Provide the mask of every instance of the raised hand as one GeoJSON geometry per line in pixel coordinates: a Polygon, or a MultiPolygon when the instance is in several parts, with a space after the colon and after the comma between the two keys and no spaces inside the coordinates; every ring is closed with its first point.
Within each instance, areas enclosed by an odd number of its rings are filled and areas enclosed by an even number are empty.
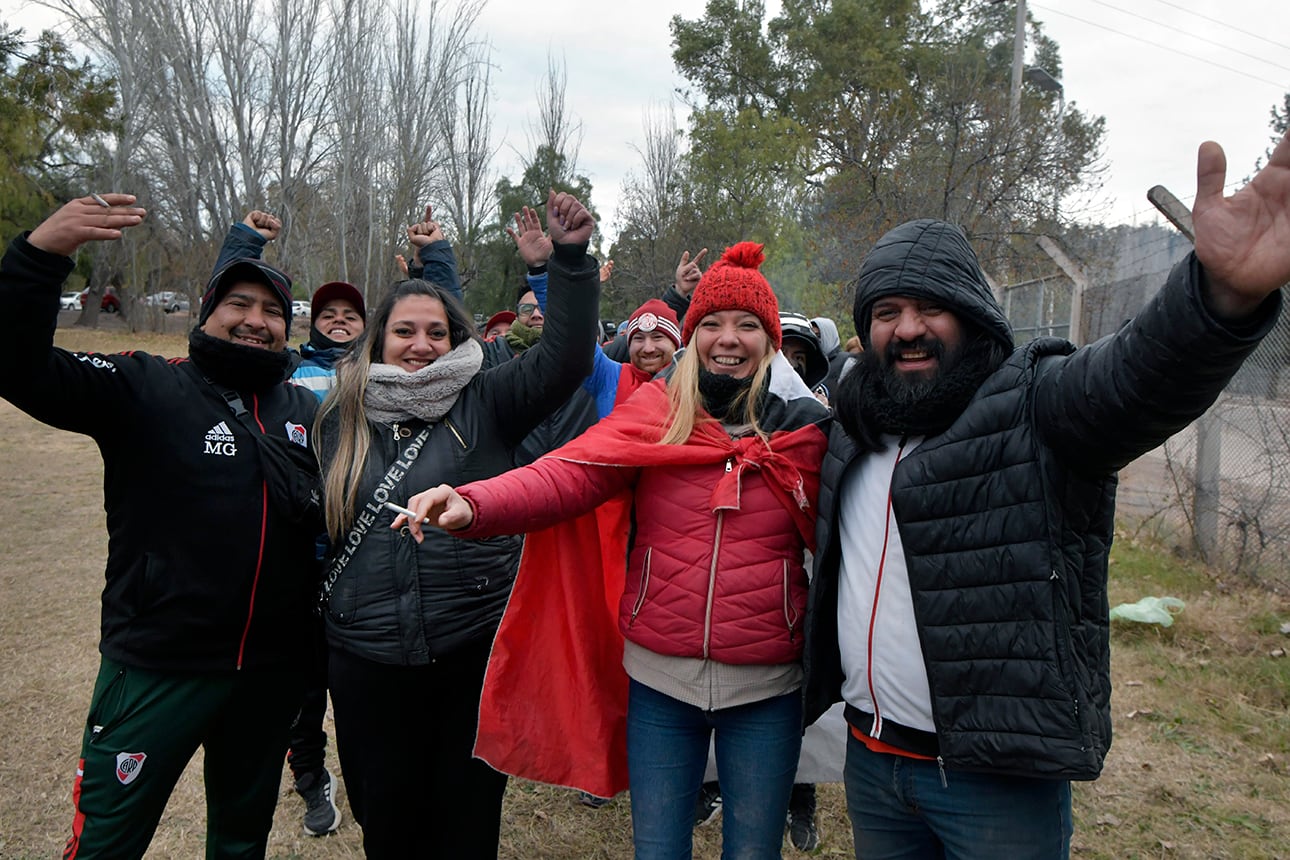
{"type": "Polygon", "coordinates": [[[506,227],[506,232],[516,244],[521,257],[530,268],[537,268],[546,264],[552,253],[553,248],[551,239],[543,232],[538,211],[524,205],[521,211],[514,213],[515,228],[506,227]]]}
{"type": "Polygon", "coordinates": [[[247,214],[242,223],[259,233],[266,241],[271,241],[276,239],[280,233],[282,225],[280,220],[271,214],[260,210],[251,210],[247,214]]]}
{"type": "Polygon", "coordinates": [[[566,192],[557,192],[552,188],[548,194],[547,209],[547,230],[553,242],[576,245],[588,243],[595,227],[595,221],[591,214],[575,196],[566,192]]]}
{"type": "Polygon", "coordinates": [[[420,248],[446,238],[439,223],[433,219],[432,205],[426,205],[424,218],[421,222],[407,226],[407,236],[413,246],[420,248]]]}
{"type": "Polygon", "coordinates": [[[684,250],[675,272],[674,287],[683,296],[689,296],[698,284],[702,274],[699,265],[708,252],[708,248],[703,248],[691,259],[689,251],[684,250]]]}
{"type": "Polygon", "coordinates": [[[131,206],[137,199],[133,194],[107,193],[100,196],[90,196],[74,199],[63,206],[32,231],[27,240],[33,246],[46,252],[70,256],[84,243],[92,241],[111,241],[121,238],[123,229],[138,225],[146,216],[146,209],[131,206]]]}
{"type": "Polygon", "coordinates": [[[474,512],[470,504],[449,485],[443,484],[417,494],[409,499],[406,507],[419,515],[414,520],[402,514],[396,517],[391,526],[395,531],[406,526],[417,543],[423,542],[424,537],[422,526],[423,522],[428,519],[429,523],[450,531],[466,528],[473,522],[474,512]]]}
{"type": "Polygon", "coordinates": [[[1266,166],[1248,183],[1231,197],[1223,197],[1226,169],[1226,155],[1217,143],[1208,140],[1200,146],[1197,162],[1197,194],[1193,210],[1196,255],[1203,266],[1209,281],[1208,299],[1211,310],[1221,316],[1234,319],[1252,312],[1269,294],[1290,280],[1290,132],[1286,133],[1273,152],[1266,166]]]}
{"type": "Polygon", "coordinates": [[[401,254],[395,254],[395,260],[396,264],[404,279],[409,278],[409,267],[406,258],[401,254]]]}
{"type": "Polygon", "coordinates": [[[603,284],[607,282],[611,279],[614,267],[614,260],[608,260],[601,266],[599,275],[600,281],[603,284]]]}

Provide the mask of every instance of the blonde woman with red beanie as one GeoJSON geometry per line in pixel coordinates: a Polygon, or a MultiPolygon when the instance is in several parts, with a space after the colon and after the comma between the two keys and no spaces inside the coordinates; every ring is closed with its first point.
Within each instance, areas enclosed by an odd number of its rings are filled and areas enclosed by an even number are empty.
{"type": "Polygon", "coordinates": [[[603,590],[588,587],[591,566],[561,565],[582,588],[550,585],[568,599],[588,604],[545,613],[509,608],[490,663],[476,753],[503,770],[608,796],[630,786],[635,849],[637,860],[690,858],[695,804],[712,740],[724,793],[723,857],[777,858],[801,743],[801,626],[807,585],[803,553],[812,545],[826,412],[778,351],[781,339],[777,299],[759,270],[763,246],[742,242],[730,248],[699,281],[681,335],[687,346],[669,379],[649,382],[582,436],[525,468],[456,489],[443,485],[408,500],[417,522],[395,521],[419,538],[421,517],[464,538],[544,528],[621,499],[631,507],[632,536],[624,535],[617,580],[606,574],[603,590]],[[577,632],[554,647],[544,633],[533,632],[523,647],[505,647],[509,625],[537,631],[541,615],[577,632]],[[612,623],[595,625],[596,604],[612,623]]]}

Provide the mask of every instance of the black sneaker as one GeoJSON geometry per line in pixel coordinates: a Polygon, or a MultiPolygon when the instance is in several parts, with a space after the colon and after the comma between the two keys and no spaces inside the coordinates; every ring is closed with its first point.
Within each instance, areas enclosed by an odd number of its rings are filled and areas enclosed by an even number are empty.
{"type": "Polygon", "coordinates": [[[581,804],[588,807],[596,809],[602,808],[610,802],[611,798],[600,797],[585,791],[579,791],[579,795],[578,799],[581,804]]]}
{"type": "Polygon", "coordinates": [[[318,772],[305,774],[295,781],[295,791],[305,800],[304,831],[308,836],[323,836],[336,830],[340,824],[341,814],[334,801],[335,781],[333,775],[325,768],[318,772]]]}
{"type": "Polygon", "coordinates": [[[713,820],[720,811],[722,806],[719,782],[707,782],[702,785],[697,799],[695,811],[695,827],[701,826],[713,820]]]}
{"type": "Polygon", "coordinates": [[[812,851],[819,846],[819,837],[816,822],[816,796],[814,784],[794,784],[791,794],[787,819],[787,825],[790,841],[794,847],[803,852],[812,851]]]}

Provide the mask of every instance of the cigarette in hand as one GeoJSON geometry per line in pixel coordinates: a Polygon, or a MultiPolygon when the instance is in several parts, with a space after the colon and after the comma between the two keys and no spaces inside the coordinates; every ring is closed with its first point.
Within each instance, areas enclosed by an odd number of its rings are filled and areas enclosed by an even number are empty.
{"type": "Polygon", "coordinates": [[[111,208],[111,205],[102,197],[98,193],[91,192],[90,194],[91,198],[101,206],[105,208],[111,208]]]}
{"type": "MultiPolygon", "coordinates": [[[[405,515],[411,520],[416,520],[417,516],[416,512],[392,502],[385,502],[384,507],[397,513],[405,515]]],[[[421,522],[429,524],[430,522],[429,518],[421,518],[421,522]]]]}

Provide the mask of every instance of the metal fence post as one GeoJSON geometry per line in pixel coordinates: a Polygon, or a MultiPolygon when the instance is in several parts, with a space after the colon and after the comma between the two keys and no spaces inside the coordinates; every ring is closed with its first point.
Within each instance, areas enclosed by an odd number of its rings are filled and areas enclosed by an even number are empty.
{"type": "Polygon", "coordinates": [[[1212,565],[1217,562],[1222,441],[1221,423],[1216,414],[1217,404],[1195,421],[1196,453],[1193,507],[1194,538],[1197,549],[1205,563],[1212,565]]]}

